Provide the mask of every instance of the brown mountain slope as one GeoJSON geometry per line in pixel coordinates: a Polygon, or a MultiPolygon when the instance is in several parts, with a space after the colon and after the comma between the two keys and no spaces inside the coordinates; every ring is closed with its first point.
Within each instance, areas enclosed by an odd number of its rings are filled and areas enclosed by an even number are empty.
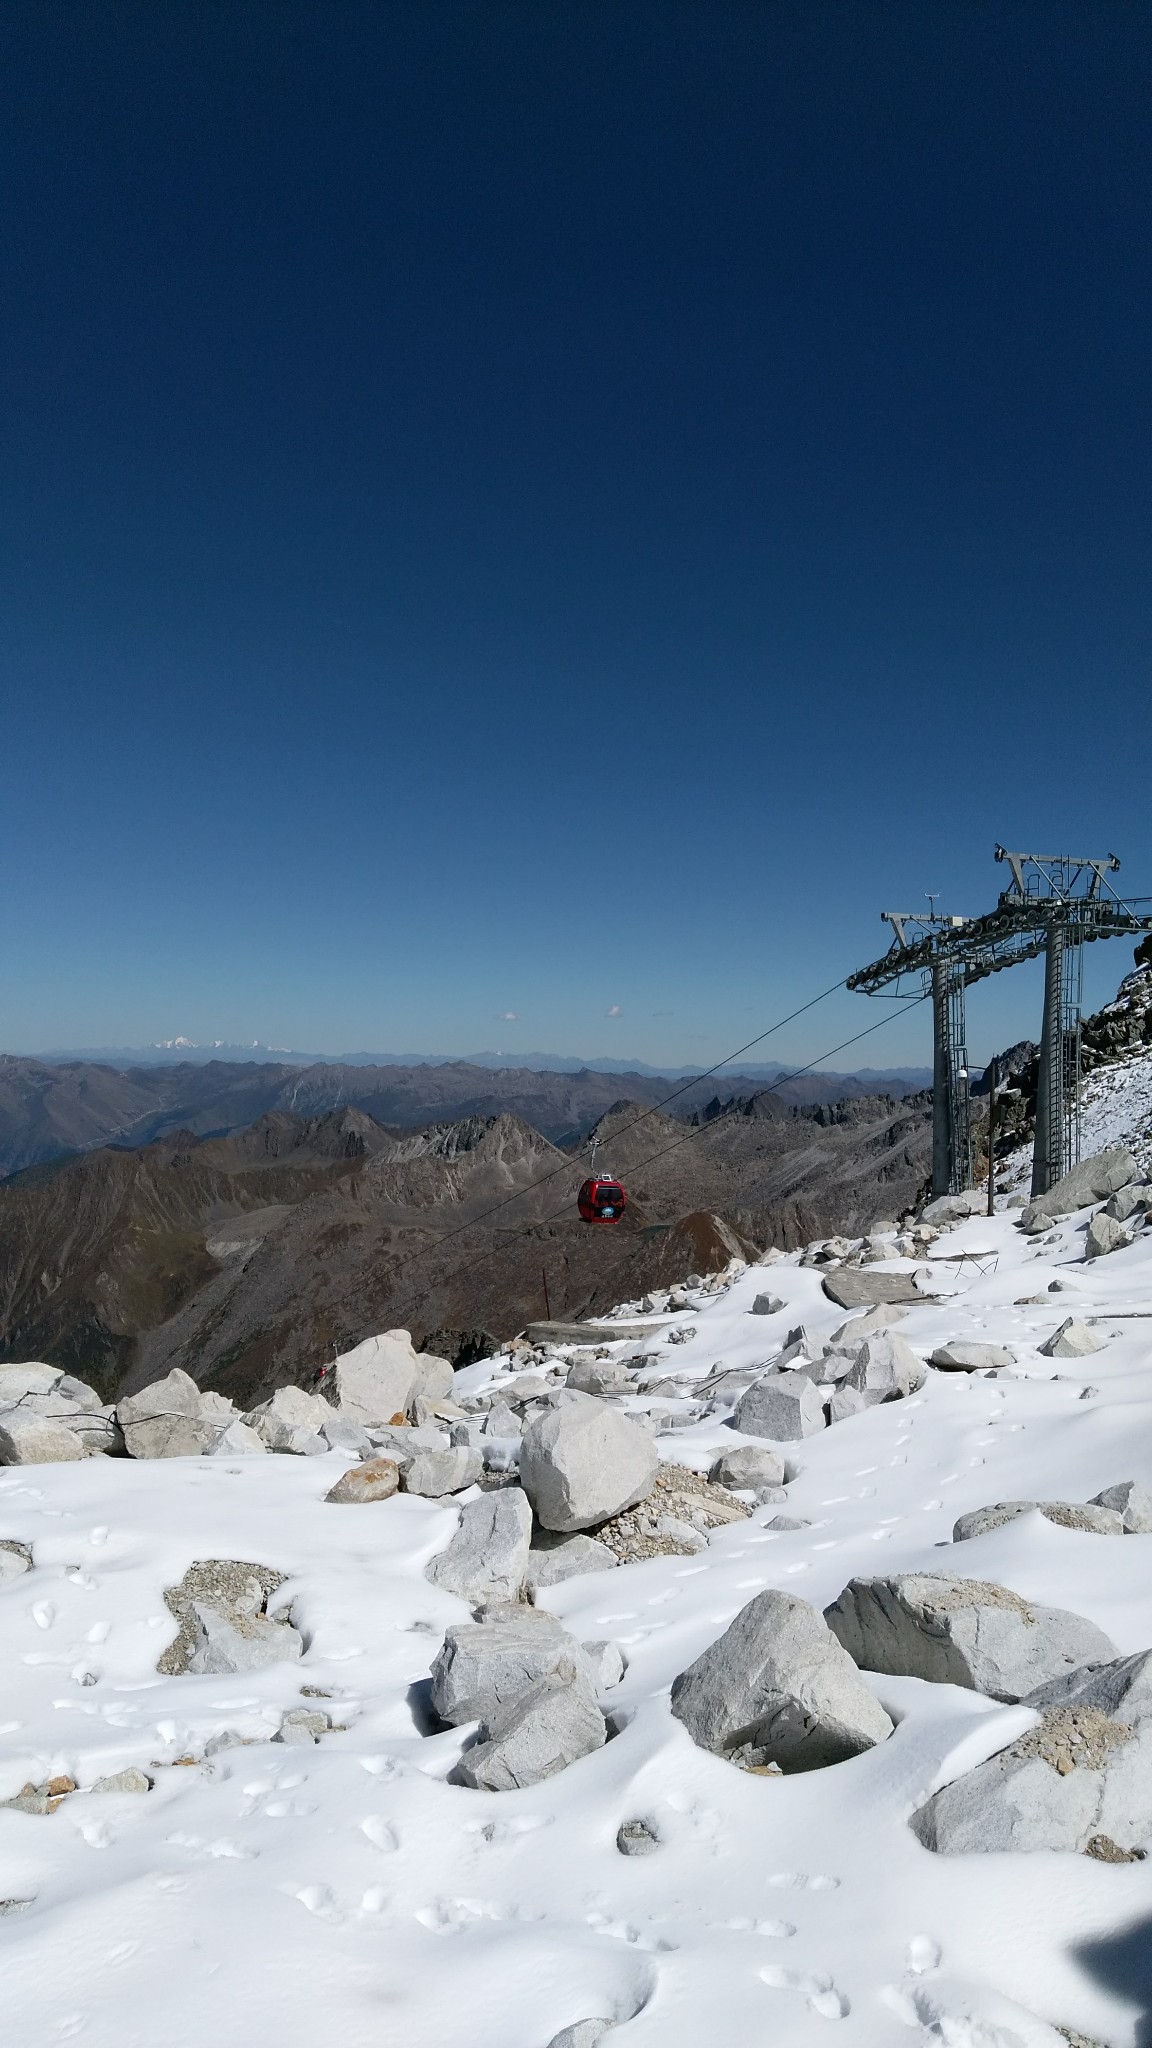
{"type": "Polygon", "coordinates": [[[377,1329],[400,1323],[421,1334],[484,1327],[502,1338],[545,1311],[567,1316],[592,1313],[668,1277],[669,1227],[691,1211],[718,1212],[753,1242],[792,1244],[834,1229],[858,1230],[905,1207],[924,1185],[929,1147],[929,1105],[882,1099],[800,1109],[762,1093],[717,1110],[694,1127],[621,1104],[599,1126],[597,1163],[626,1177],[632,1200],[621,1225],[586,1227],[576,1218],[575,1197],[588,1152],[570,1158],[517,1118],[472,1118],[415,1132],[388,1131],[357,1110],[305,1121],[278,1112],[229,1137],[199,1140],[186,1132],[133,1153],[102,1151],[20,1176],[0,1189],[0,1356],[48,1357],[102,1387],[136,1387],[180,1364],[202,1381],[251,1400],[287,1378],[308,1382],[325,1359],[377,1329]]]}

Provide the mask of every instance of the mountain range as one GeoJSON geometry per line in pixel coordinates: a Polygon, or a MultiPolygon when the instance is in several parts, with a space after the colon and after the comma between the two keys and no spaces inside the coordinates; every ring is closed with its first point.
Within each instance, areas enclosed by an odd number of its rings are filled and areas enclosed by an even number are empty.
{"type": "MultiPolygon", "coordinates": [[[[680,1080],[670,1077],[584,1068],[574,1073],[517,1067],[498,1070],[462,1061],[380,1066],[319,1062],[304,1067],[283,1062],[212,1061],[126,1067],[91,1060],[56,1063],[10,1054],[0,1056],[0,1176],[97,1145],[143,1145],[179,1129],[204,1137],[240,1129],[266,1113],[280,1110],[310,1118],[348,1107],[361,1108],[380,1123],[404,1128],[507,1112],[522,1118],[552,1142],[564,1144],[582,1136],[622,1097],[650,1106],[676,1090],[675,1113],[687,1116],[721,1092],[725,1097],[751,1092],[762,1085],[755,1074],[680,1080]]],[[[914,1092],[907,1081],[879,1089],[862,1077],[814,1073],[775,1084],[785,1100],[800,1102],[835,1100],[881,1092],[896,1096],[914,1092]]]]}

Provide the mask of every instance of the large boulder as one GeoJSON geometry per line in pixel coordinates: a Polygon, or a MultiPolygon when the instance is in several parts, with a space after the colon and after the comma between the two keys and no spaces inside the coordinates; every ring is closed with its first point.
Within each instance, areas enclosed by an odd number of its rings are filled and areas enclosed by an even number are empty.
{"type": "Polygon", "coordinates": [[[1125,1534],[1123,1515],[1111,1509],[1095,1504],[1055,1502],[1010,1501],[989,1505],[958,1517],[953,1529],[953,1542],[969,1540],[1030,1513],[1039,1513],[1055,1525],[1081,1532],[1108,1535],[1125,1534]]]}
{"type": "Polygon", "coordinates": [[[741,1610],[726,1632],[672,1683],[672,1711],[700,1746],[720,1755],[752,1751],[751,1761],[776,1764],[787,1773],[833,1764],[873,1746],[892,1732],[892,1723],[817,1610],[795,1596],[773,1589],[760,1593],[741,1610]]]}
{"type": "Polygon", "coordinates": [[[273,1396],[248,1414],[245,1420],[271,1451],[301,1455],[324,1455],[329,1447],[323,1434],[324,1425],[332,1418],[332,1409],[324,1398],[293,1385],[278,1388],[273,1396]]]}
{"type": "Polygon", "coordinates": [[[925,1846],[939,1853],[1054,1850],[1086,1851],[1104,1861],[1123,1862],[1144,1848],[1152,1834],[1152,1719],[1134,1728],[1087,1703],[1044,1709],[1040,1724],[963,1777],[936,1793],[912,1818],[912,1827],[925,1846]]]}
{"type": "Polygon", "coordinates": [[[1100,1211],[1091,1220],[1086,1231],[1084,1257],[1088,1260],[1104,1256],[1130,1245],[1133,1241],[1130,1233],[1117,1221],[1100,1211]]]}
{"type": "Polygon", "coordinates": [[[432,1705],[442,1720],[457,1725],[473,1721],[489,1722],[540,1678],[553,1674],[572,1678],[579,1670],[591,1674],[577,1642],[552,1615],[534,1608],[524,1608],[492,1618],[450,1627],[432,1666],[432,1705]]]}
{"type": "Polygon", "coordinates": [[[219,1432],[214,1419],[204,1414],[200,1389],[192,1378],[180,1368],[174,1368],[165,1378],[155,1381],[136,1394],[121,1399],[116,1406],[116,1414],[129,1455],[135,1458],[161,1458],[201,1455],[210,1448],[219,1432]]]}
{"type": "Polygon", "coordinates": [[[1115,1658],[1115,1648],[1094,1624],[1071,1612],[1036,1605],[993,1583],[944,1575],[908,1573],[891,1577],[854,1579],[824,1612],[828,1625],[859,1667],[879,1673],[957,1684],[1005,1702],[1016,1702],[1038,1685],[1089,1662],[1115,1658]]]}
{"type": "Polygon", "coordinates": [[[1104,1347],[1090,1328],[1077,1318],[1068,1317],[1049,1338],[1038,1346],[1041,1355],[1054,1358],[1073,1358],[1091,1355],[1104,1347]]]}
{"type": "Polygon", "coordinates": [[[1129,1480],[1104,1489],[1094,1497],[1092,1504],[1112,1510],[1120,1515],[1126,1533],[1152,1533],[1152,1493],[1139,1482],[1129,1480]]]}
{"type": "Polygon", "coordinates": [[[1139,1178],[1136,1161],[1125,1147],[1112,1147],[1080,1162],[1045,1192],[1031,1200],[1020,1216],[1021,1229],[1031,1234],[1044,1230],[1053,1219],[1103,1201],[1139,1178]]]}
{"type": "Polygon", "coordinates": [[[1105,1662],[1089,1663],[1046,1683],[1024,1697],[1022,1704],[1038,1710],[1076,1706],[1091,1707],[1130,1727],[1152,1717],[1152,1650],[1105,1662]]]}
{"type": "Polygon", "coordinates": [[[958,1339],[937,1347],[930,1355],[928,1363],[939,1370],[968,1372],[1005,1370],[1016,1364],[1015,1354],[1004,1347],[984,1342],[958,1339]]]}
{"type": "Polygon", "coordinates": [[[324,1497],[327,1502],[335,1504],[364,1504],[388,1499],[397,1492],[399,1485],[399,1470],[395,1462],[387,1458],[381,1457],[367,1460],[347,1470],[324,1497]]]}
{"type": "Polygon", "coordinates": [[[532,1529],[532,1511],[525,1493],[519,1487],[507,1487],[483,1495],[463,1507],[458,1528],[447,1548],[432,1559],[426,1569],[426,1577],[433,1583],[475,1605],[492,1602],[510,1602],[518,1600],[525,1580],[532,1529]]]}
{"type": "Polygon", "coordinates": [[[723,1452],[710,1469],[708,1476],[711,1483],[732,1490],[757,1490],[763,1487],[780,1487],[786,1478],[785,1462],[777,1451],[757,1445],[742,1445],[723,1452]]]}
{"type": "MultiPolygon", "coordinates": [[[[112,1406],[104,1405],[91,1387],[56,1367],[40,1362],[0,1366],[0,1413],[13,1409],[26,1418],[60,1426],[78,1437],[85,1450],[115,1454],[125,1448],[112,1406]]],[[[41,1462],[27,1457],[10,1462],[41,1462]]]]}
{"type": "Polygon", "coordinates": [[[573,1762],[603,1746],[607,1733],[591,1678],[582,1670],[569,1677],[552,1674],[539,1679],[482,1727],[483,1740],[465,1753],[451,1775],[456,1784],[489,1791],[513,1790],[535,1785],[557,1774],[573,1762]]]}
{"type": "Polygon", "coordinates": [[[286,1618],[270,1618],[267,1613],[268,1598],[285,1582],[283,1573],[259,1564],[229,1559],[195,1561],[177,1587],[165,1589],[164,1600],[179,1625],[177,1637],[160,1656],[156,1669],[164,1675],[240,1672],[262,1668],[272,1663],[297,1660],[303,1653],[303,1639],[286,1618]]]}
{"type": "MultiPolygon", "coordinates": [[[[437,1380],[431,1367],[448,1363],[416,1352],[408,1330],[394,1329],[367,1339],[337,1359],[326,1386],[339,1412],[367,1425],[384,1425],[406,1416],[417,1393],[427,1393],[437,1380]]],[[[447,1386],[451,1385],[451,1369],[449,1365],[447,1386]]]]}
{"type": "Polygon", "coordinates": [[[1135,1217],[1137,1229],[1142,1224],[1145,1212],[1152,1207],[1152,1187],[1138,1183],[1126,1186],[1111,1197],[1106,1204],[1104,1213],[1119,1222],[1125,1222],[1135,1217]]]}
{"type": "Polygon", "coordinates": [[[914,1275],[907,1273],[893,1273],[845,1266],[822,1275],[822,1285],[825,1295],[840,1307],[847,1309],[895,1304],[921,1305],[934,1298],[917,1287],[914,1275]]]}
{"type": "Polygon", "coordinates": [[[441,1449],[420,1451],[403,1466],[403,1489],[410,1494],[439,1497],[461,1491],[479,1480],[484,1468],[483,1457],[478,1450],[451,1446],[441,1449]]]}
{"type": "Polygon", "coordinates": [[[46,1420],[28,1413],[22,1408],[11,1408],[0,1412],[0,1465],[19,1465],[78,1460],[89,1455],[88,1447],[77,1433],[59,1422],[46,1420]]]}
{"type": "Polygon", "coordinates": [[[974,1215],[985,1213],[987,1206],[987,1190],[970,1189],[958,1193],[941,1196],[930,1202],[922,1212],[921,1221],[925,1224],[938,1228],[963,1221],[974,1215]]]}
{"type": "Polygon", "coordinates": [[[614,1516],[643,1499],[651,1489],[660,1464],[655,1444],[647,1429],[615,1407],[585,1394],[567,1393],[560,1404],[533,1417],[524,1432],[520,1453],[520,1481],[542,1526],[564,1533],[589,1528],[614,1516]]]}
{"type": "Polygon", "coordinates": [[[733,1426],[743,1433],[776,1441],[796,1441],[818,1433],[826,1426],[823,1399],[819,1390],[805,1373],[795,1372],[780,1376],[760,1378],[747,1388],[733,1410],[733,1426]]]}
{"type": "Polygon", "coordinates": [[[925,1384],[927,1373],[923,1363],[898,1332],[889,1331],[872,1334],[862,1344],[850,1369],[843,1377],[843,1384],[861,1393],[869,1406],[911,1396],[925,1384]]]}
{"type": "Polygon", "coordinates": [[[615,1568],[619,1562],[613,1549],[579,1531],[548,1543],[536,1539],[530,1551],[525,1576],[526,1587],[533,1599],[538,1591],[580,1575],[615,1568]]]}

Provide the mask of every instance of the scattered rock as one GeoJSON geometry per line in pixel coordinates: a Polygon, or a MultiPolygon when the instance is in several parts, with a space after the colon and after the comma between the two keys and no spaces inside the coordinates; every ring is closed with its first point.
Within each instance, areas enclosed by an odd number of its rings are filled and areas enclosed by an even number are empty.
{"type": "Polygon", "coordinates": [[[758,1315],[774,1315],[783,1310],[785,1304],[781,1299],[769,1292],[761,1292],[756,1295],[751,1306],[750,1313],[758,1315]]]}
{"type": "Polygon", "coordinates": [[[1091,1355],[1104,1347],[1089,1327],[1075,1317],[1068,1317],[1049,1338],[1038,1347],[1041,1355],[1056,1358],[1073,1358],[1091,1355]]]}
{"type": "Polygon", "coordinates": [[[854,1353],[867,1337],[892,1327],[906,1319],[907,1310],[897,1305],[882,1303],[850,1317],[836,1329],[827,1343],[826,1351],[854,1353]]]}
{"type": "Polygon", "coordinates": [[[292,1661],[303,1653],[303,1639],[287,1620],[270,1620],[266,1613],[268,1598],[285,1583],[284,1575],[267,1566],[227,1559],[198,1561],[189,1568],[178,1586],[164,1590],[165,1603],[179,1624],[177,1637],[162,1654],[155,1668],[164,1675],[256,1669],[277,1661],[292,1661]]]}
{"type": "Polygon", "coordinates": [[[483,1454],[476,1450],[450,1447],[434,1451],[420,1451],[404,1465],[402,1476],[404,1490],[409,1493],[438,1498],[459,1491],[479,1480],[484,1468],[483,1454]]]}
{"type": "Polygon", "coordinates": [[[611,2024],[607,2019],[587,2018],[563,2029],[552,2037],[546,2048],[596,2048],[611,2024]]]}
{"type": "Polygon", "coordinates": [[[988,1343],[965,1340],[954,1340],[937,1348],[930,1354],[928,1363],[938,1369],[948,1371],[997,1371],[1012,1367],[1016,1362],[1015,1354],[1006,1348],[988,1343]]]}
{"type": "Polygon", "coordinates": [[[759,1752],[758,1762],[778,1764],[785,1772],[818,1768],[860,1753],[892,1733],[892,1723],[817,1610],[795,1597],[774,1589],[759,1594],[741,1610],[726,1632],[672,1683],[672,1711],[700,1746],[720,1755],[747,1745],[759,1752]]]}
{"type": "Polygon", "coordinates": [[[138,1768],[128,1767],[120,1772],[100,1778],[93,1783],[89,1790],[94,1793],[113,1793],[144,1794],[152,1789],[154,1781],[138,1768]]]}
{"type": "Polygon", "coordinates": [[[806,1375],[799,1373],[782,1378],[765,1377],[749,1386],[736,1405],[733,1414],[733,1427],[744,1433],[780,1442],[801,1440],[822,1430],[826,1422],[823,1401],[818,1389],[806,1375]]]}
{"type": "Polygon", "coordinates": [[[638,1817],[623,1823],[617,1832],[616,1847],[621,1854],[629,1856],[641,1856],[653,1853],[660,1847],[659,1836],[646,1820],[638,1817]]]}
{"type": "Polygon", "coordinates": [[[1152,1716],[1152,1651],[1145,1651],[1123,1658],[1087,1664],[1036,1688],[1023,1699],[1022,1704],[1039,1710],[1069,1706],[1090,1706],[1126,1726],[1133,1727],[1152,1716]]]}
{"type": "Polygon", "coordinates": [[[1117,1536],[1126,1532],[1122,1515],[1102,1505],[1055,1502],[1010,1501],[987,1506],[961,1516],[954,1525],[953,1542],[959,1542],[974,1538],[1029,1513],[1037,1512],[1056,1525],[1081,1532],[1117,1536]]]}
{"type": "Polygon", "coordinates": [[[53,1813],[67,1796],[78,1790],[76,1782],[70,1777],[60,1774],[39,1785],[27,1781],[15,1796],[0,1802],[1,1807],[33,1815],[43,1815],[53,1813]]]}
{"type": "Polygon", "coordinates": [[[609,1361],[583,1360],[572,1365],[566,1376],[566,1385],[571,1389],[600,1398],[619,1398],[635,1390],[634,1382],[623,1364],[609,1361]]]}
{"type": "Polygon", "coordinates": [[[569,1393],[560,1405],[534,1417],[523,1434],[520,1459],[520,1480],[540,1522],[548,1528],[564,1532],[587,1529],[637,1503],[651,1490],[660,1462],[649,1431],[617,1409],[584,1394],[569,1393]]]}
{"type": "Polygon", "coordinates": [[[610,1639],[595,1639],[581,1643],[582,1654],[598,1693],[609,1690],[621,1683],[627,1668],[627,1659],[619,1644],[610,1639]]]}
{"type": "Polygon", "coordinates": [[[705,1546],[708,1534],[715,1528],[747,1518],[751,1510],[724,1488],[714,1485],[690,1469],[666,1463],[660,1468],[652,1490],[642,1503],[599,1527],[598,1540],[610,1548],[620,1562],[633,1562],[657,1556],[692,1554],[705,1546]]]}
{"type": "Polygon", "coordinates": [[[272,1740],[287,1746],[309,1746],[317,1743],[328,1730],[331,1724],[328,1714],[318,1709],[297,1708],[286,1711],[282,1716],[279,1728],[272,1740]]]}
{"type": "Polygon", "coordinates": [[[766,1530],[783,1533],[795,1531],[812,1526],[810,1521],[804,1518],[785,1515],[777,1515],[767,1520],[763,1525],[766,1530]]]}
{"type": "Polygon", "coordinates": [[[399,1485],[399,1469],[394,1461],[383,1457],[375,1457],[346,1471],[325,1496],[327,1502],[338,1504],[368,1503],[387,1499],[397,1492],[399,1485]]]}
{"type": "Polygon", "coordinates": [[[956,1684],[1014,1704],[1040,1684],[1085,1664],[1115,1658],[1115,1648],[1094,1624],[1068,1611],[1034,1605],[996,1584],[951,1576],[913,1573],[884,1578],[853,1579],[825,1613],[828,1625],[859,1667],[874,1672],[956,1684]]]}
{"type": "Polygon", "coordinates": [[[617,1567],[618,1560],[613,1550],[603,1543],[578,1531],[549,1544],[534,1537],[526,1571],[526,1585],[533,1595],[539,1590],[588,1572],[594,1572],[617,1567]]]}
{"type": "Polygon", "coordinates": [[[446,1549],[433,1558],[426,1569],[426,1577],[446,1591],[454,1593],[474,1605],[496,1601],[518,1601],[527,1571],[533,1516],[528,1499],[520,1487],[505,1487],[467,1503],[462,1510],[459,1527],[446,1549]]]}
{"type": "Polygon", "coordinates": [[[1085,1259],[1092,1259],[1103,1256],[1130,1245],[1133,1241],[1129,1232],[1118,1222],[1103,1212],[1099,1212],[1090,1220],[1085,1237],[1085,1259]]]}
{"type": "Polygon", "coordinates": [[[451,1774],[452,1782],[477,1789],[493,1791],[512,1790],[534,1785],[552,1777],[579,1758],[603,1746],[607,1733],[590,1677],[579,1669],[571,1679],[554,1675],[542,1677],[483,1727],[484,1739],[465,1753],[451,1774]]]}
{"type": "Polygon", "coordinates": [[[862,1412],[872,1405],[863,1393],[854,1387],[841,1384],[836,1387],[829,1404],[828,1417],[830,1423],[835,1424],[862,1412]]]}
{"type": "Polygon", "coordinates": [[[556,1675],[570,1680],[581,1670],[591,1680],[592,1674],[578,1643],[553,1616],[541,1610],[527,1607],[490,1619],[450,1627],[432,1666],[432,1705],[441,1719],[456,1726],[475,1721],[490,1723],[540,1678],[556,1675]]]}
{"type": "Polygon", "coordinates": [[[776,1450],[748,1445],[727,1450],[715,1461],[708,1474],[711,1484],[734,1490],[756,1489],[763,1486],[777,1487],[783,1483],[786,1475],[784,1460],[776,1450]]]}
{"type": "Polygon", "coordinates": [[[1152,1494],[1138,1481],[1130,1480],[1107,1488],[1093,1497],[1092,1504],[1112,1510],[1121,1516],[1126,1533],[1152,1533],[1152,1494]]]}
{"type": "Polygon", "coordinates": [[[33,1554],[30,1546],[13,1539],[2,1539],[0,1543],[0,1586],[10,1583],[32,1569],[33,1554]]]}
{"type": "Polygon", "coordinates": [[[1044,1193],[1032,1199],[1024,1209],[1020,1219],[1022,1229],[1030,1235],[1044,1230],[1052,1220],[1104,1200],[1138,1179],[1138,1169],[1132,1154],[1122,1147],[1107,1148],[1088,1160],[1082,1161],[1044,1193]]]}

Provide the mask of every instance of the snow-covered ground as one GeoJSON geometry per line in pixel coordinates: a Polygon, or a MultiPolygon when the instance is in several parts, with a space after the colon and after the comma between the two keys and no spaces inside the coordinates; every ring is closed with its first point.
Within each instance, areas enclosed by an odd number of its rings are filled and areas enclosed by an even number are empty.
{"type": "MultiPolygon", "coordinates": [[[[612,2014],[621,2048],[800,2048],[834,2038],[868,2048],[931,2040],[962,2048],[1062,2048],[1050,2022],[1119,2048],[1150,2039],[1140,1959],[1152,1922],[1152,1862],[1110,1866],[1070,1854],[933,1856],[906,1824],[931,1791],[1004,1745],[1035,1717],[952,1686],[883,1677],[868,1681],[899,1725],[890,1740],[849,1762],[798,1777],[755,1777],[697,1748],[669,1711],[670,1682],[761,1588],[782,1587],[824,1607],[855,1574],[949,1568],[1091,1618],[1125,1654],[1152,1646],[1152,1536],[1099,1537],[1029,1516],[952,1549],[952,1525],[961,1512],[1010,1497],[1083,1500],[1113,1482],[1152,1479],[1152,1237],[1085,1265],[1082,1217],[1038,1245],[1008,1214],[969,1220],[931,1246],[928,1271],[941,1299],[912,1307],[900,1331],[922,1356],[952,1336],[988,1339],[1012,1348],[1018,1368],[995,1378],[931,1372],[921,1394],[856,1416],[793,1446],[788,1509],[811,1526],[772,1532],[772,1505],[716,1532],[705,1549],[569,1580],[541,1596],[581,1638],[615,1637],[630,1660],[623,1684],[605,1698],[621,1729],[605,1747],[532,1790],[490,1795],[446,1783],[467,1731],[421,1736],[411,1700],[461,1602],[428,1583],[423,1568],[456,1527],[456,1508],[408,1496],[346,1508],[323,1500],[347,1457],[83,1461],[0,1473],[0,1536],[32,1545],[35,1569],[0,1591],[0,1798],[63,1773],[82,1787],[49,1815],[0,1811],[4,2039],[32,2048],[78,2039],[90,2048],[539,2048],[588,2014],[612,2014]],[[259,1560],[284,1572],[306,1657],[244,1676],[160,1677],[155,1662],[176,1629],[161,1596],[196,1558],[259,1560]],[[306,1685],[339,1725],[315,1747],[287,1748],[269,1739],[306,1685]],[[1090,1322],[1105,1348],[1082,1361],[1048,1361],[1037,1347],[1071,1311],[1090,1322]],[[618,1853],[617,1829],[636,1816],[650,1820],[660,1847],[642,1858],[618,1853]],[[83,1789],[131,1765],[155,1778],[147,1795],[83,1789]],[[228,1731],[248,1746],[213,1746],[228,1731]]],[[[795,1323],[827,1335],[845,1319],[794,1255],[657,1324],[646,1350],[698,1375],[768,1360],[795,1323]],[[767,1285],[786,1305],[771,1318],[748,1312],[767,1285]],[[689,1319],[694,1338],[673,1348],[666,1332],[689,1319]]],[[[723,1409],[661,1437],[662,1454],[702,1470],[735,1439],[723,1409]]],[[[478,1390],[507,1360],[458,1375],[460,1391],[478,1390]]]]}

